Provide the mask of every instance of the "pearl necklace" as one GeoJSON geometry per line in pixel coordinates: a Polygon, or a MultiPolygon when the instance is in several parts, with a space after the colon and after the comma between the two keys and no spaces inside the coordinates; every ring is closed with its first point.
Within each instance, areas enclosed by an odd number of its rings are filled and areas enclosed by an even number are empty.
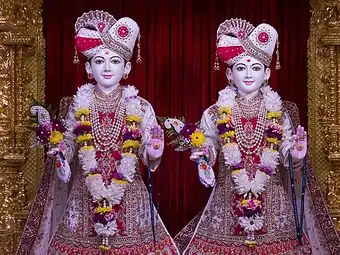
{"type": "Polygon", "coordinates": [[[236,135],[236,139],[237,139],[240,151],[248,155],[253,154],[260,145],[263,138],[264,133],[266,125],[266,110],[264,106],[264,103],[260,101],[260,106],[257,112],[257,117],[256,126],[254,131],[246,129],[253,128],[250,127],[251,123],[246,123],[243,127],[242,123],[242,119],[244,111],[241,110],[239,105],[236,103],[233,108],[234,112],[233,116],[235,125],[236,135]]]}
{"type": "Polygon", "coordinates": [[[96,106],[99,111],[104,112],[112,112],[112,109],[116,109],[117,106],[122,96],[122,86],[118,85],[118,87],[108,94],[106,94],[99,89],[97,87],[94,91],[94,97],[96,102],[96,106]]]}
{"type": "Polygon", "coordinates": [[[91,110],[90,119],[93,124],[93,138],[94,144],[97,150],[101,152],[106,152],[112,149],[114,150],[118,150],[119,146],[117,142],[122,129],[125,111],[125,105],[121,98],[121,88],[118,88],[117,91],[113,91],[116,93],[111,93],[107,98],[106,104],[102,104],[104,103],[99,101],[104,98],[102,96],[98,101],[98,97],[95,96],[93,102],[91,106],[91,110]],[[100,124],[100,119],[99,112],[104,112],[105,116],[100,124]],[[111,112],[116,114],[113,121],[107,114],[111,112]],[[113,98],[116,103],[111,104],[113,98]],[[119,101],[116,101],[119,96],[119,101]]]}

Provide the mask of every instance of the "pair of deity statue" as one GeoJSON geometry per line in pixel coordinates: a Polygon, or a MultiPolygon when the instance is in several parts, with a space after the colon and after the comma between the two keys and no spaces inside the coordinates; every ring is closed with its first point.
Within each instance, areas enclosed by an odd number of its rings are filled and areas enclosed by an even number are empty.
{"type": "Polygon", "coordinates": [[[120,86],[121,79],[127,77],[131,69],[131,59],[135,43],[139,36],[139,27],[135,21],[126,17],[118,20],[104,11],[91,11],[82,15],[75,24],[76,34],[75,40],[76,50],[87,57],[86,72],[95,82],[81,86],[70,104],[63,104],[67,113],[65,130],[51,139],[56,146],[50,150],[48,159],[20,241],[17,254],[237,254],[339,254],[339,236],[330,217],[312,168],[306,163],[306,191],[293,202],[289,195],[296,190],[290,181],[289,170],[293,172],[295,182],[301,179],[307,148],[307,135],[303,127],[299,126],[298,113],[294,104],[282,101],[280,96],[267,85],[270,74],[269,67],[278,37],[276,30],[267,23],[255,27],[244,20],[236,19],[225,20],[219,27],[217,33],[217,56],[228,65],[226,73],[229,85],[220,92],[218,100],[203,113],[199,128],[204,134],[202,146],[193,149],[190,159],[199,164],[200,180],[204,185],[215,186],[204,210],[183,229],[174,239],[169,235],[159,215],[152,213],[148,192],[138,168],[139,159],[153,171],[159,166],[164,147],[164,132],[157,122],[153,108],[146,100],[138,96],[138,90],[133,86],[120,86]],[[212,169],[218,159],[220,168],[216,182],[212,169]],[[304,211],[302,222],[296,217],[297,211],[304,211]]]}

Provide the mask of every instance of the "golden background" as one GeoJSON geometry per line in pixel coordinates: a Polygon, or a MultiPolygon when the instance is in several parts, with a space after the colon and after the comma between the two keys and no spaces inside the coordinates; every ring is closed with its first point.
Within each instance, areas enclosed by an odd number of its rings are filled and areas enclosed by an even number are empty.
{"type": "MultiPolygon", "coordinates": [[[[32,138],[27,128],[30,98],[44,100],[44,40],[42,30],[42,0],[0,0],[0,113],[0,254],[13,254],[27,213],[28,202],[33,199],[37,183],[43,167],[43,152],[39,150],[30,150],[29,145],[32,138]]],[[[340,153],[340,25],[340,1],[318,0],[311,0],[310,37],[308,43],[308,116],[310,153],[333,218],[340,230],[340,184],[340,153]]]]}

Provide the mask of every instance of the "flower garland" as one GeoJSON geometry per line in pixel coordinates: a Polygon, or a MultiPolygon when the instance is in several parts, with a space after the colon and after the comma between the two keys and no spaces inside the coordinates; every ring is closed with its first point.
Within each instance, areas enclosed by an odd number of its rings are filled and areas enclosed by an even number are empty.
{"type": "Polygon", "coordinates": [[[79,159],[85,178],[85,183],[91,195],[93,200],[96,204],[96,208],[94,218],[94,228],[97,234],[103,237],[103,241],[99,248],[105,250],[109,250],[108,237],[116,234],[117,228],[116,217],[112,208],[115,205],[120,204],[124,194],[128,182],[132,182],[136,171],[136,167],[138,158],[136,154],[140,146],[142,135],[140,128],[142,117],[142,113],[140,101],[137,95],[139,91],[132,86],[127,86],[123,91],[123,102],[126,109],[125,125],[123,137],[122,153],[116,157],[120,162],[117,166],[116,171],[108,184],[104,182],[102,174],[98,168],[98,164],[96,158],[96,151],[93,145],[92,128],[92,123],[89,117],[91,113],[91,105],[94,99],[94,85],[86,84],[80,88],[75,96],[74,110],[76,119],[75,127],[73,132],[77,136],[76,141],[80,146],[79,151],[79,159]]]}
{"type": "Polygon", "coordinates": [[[263,149],[254,178],[250,180],[244,167],[241,152],[236,137],[233,112],[236,94],[232,89],[228,88],[221,91],[217,102],[218,110],[218,118],[215,122],[223,145],[222,150],[224,157],[225,165],[232,170],[232,178],[237,195],[237,200],[241,201],[241,207],[238,211],[239,224],[248,235],[246,242],[249,246],[257,245],[254,238],[254,232],[262,229],[264,224],[264,219],[262,210],[263,206],[263,199],[261,195],[265,191],[267,183],[272,175],[275,174],[275,170],[279,163],[279,154],[278,150],[283,136],[282,115],[282,102],[280,96],[268,86],[261,90],[263,94],[264,104],[267,112],[266,119],[266,127],[264,132],[265,146],[263,149]]]}

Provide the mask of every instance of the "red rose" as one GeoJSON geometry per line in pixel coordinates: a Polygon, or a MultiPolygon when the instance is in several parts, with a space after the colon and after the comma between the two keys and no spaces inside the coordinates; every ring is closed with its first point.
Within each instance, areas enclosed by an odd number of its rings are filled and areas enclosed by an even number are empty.
{"type": "Polygon", "coordinates": [[[122,156],[121,156],[120,152],[116,151],[114,151],[112,155],[114,159],[114,160],[119,161],[117,160],[121,160],[122,156]]]}

